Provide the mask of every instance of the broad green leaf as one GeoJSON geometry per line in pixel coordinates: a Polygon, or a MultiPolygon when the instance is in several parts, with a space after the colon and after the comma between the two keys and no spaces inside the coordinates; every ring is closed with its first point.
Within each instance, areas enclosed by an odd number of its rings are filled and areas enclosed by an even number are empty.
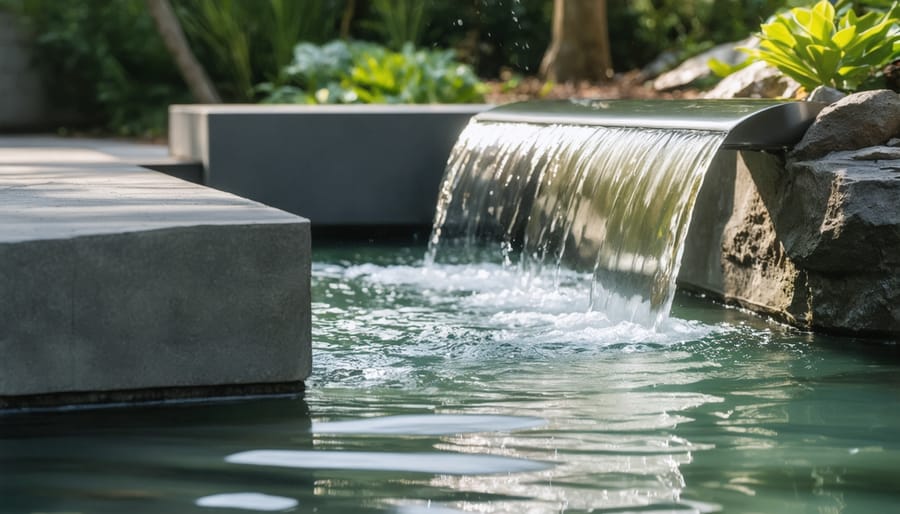
{"type": "Polygon", "coordinates": [[[821,45],[810,45],[806,50],[819,79],[826,83],[831,81],[839,66],[841,55],[840,51],[821,45]]]}
{"type": "Polygon", "coordinates": [[[870,11],[862,16],[856,18],[855,24],[859,32],[861,33],[875,26],[881,21],[882,17],[878,13],[870,11]]]}
{"type": "Polygon", "coordinates": [[[806,27],[811,36],[820,42],[828,41],[834,30],[834,7],[826,0],[822,0],[816,4],[810,13],[810,18],[806,27]]]}
{"type": "Polygon", "coordinates": [[[878,68],[886,65],[896,57],[893,52],[893,45],[889,46],[881,46],[867,53],[854,62],[856,63],[874,68],[878,68]]]}
{"type": "Polygon", "coordinates": [[[793,17],[800,26],[808,30],[808,27],[810,23],[811,16],[811,11],[808,9],[798,7],[789,10],[793,17]]]}
{"type": "Polygon", "coordinates": [[[803,63],[799,62],[795,59],[789,59],[782,56],[769,54],[761,56],[764,61],[778,69],[795,80],[808,89],[811,89],[823,83],[811,69],[803,63]]]}
{"type": "Polygon", "coordinates": [[[851,25],[841,30],[834,34],[832,38],[832,42],[840,49],[844,49],[853,39],[856,35],[856,27],[851,25]]]}
{"type": "Polygon", "coordinates": [[[857,22],[857,18],[855,12],[851,7],[841,18],[838,25],[839,29],[843,29],[852,26],[858,26],[857,22]]]}
{"type": "Polygon", "coordinates": [[[886,20],[878,24],[861,33],[844,49],[847,54],[854,55],[859,55],[864,54],[873,48],[885,43],[892,26],[886,20]]]}
{"type": "Polygon", "coordinates": [[[784,44],[792,46],[796,44],[796,40],[789,29],[785,24],[775,21],[775,22],[761,25],[761,31],[765,38],[769,40],[778,41],[784,44]]]}
{"type": "Polygon", "coordinates": [[[842,67],[838,70],[838,74],[847,86],[852,89],[867,78],[870,73],[871,67],[869,66],[862,65],[860,66],[846,66],[842,67]]]}
{"type": "Polygon", "coordinates": [[[732,73],[732,65],[730,64],[714,58],[712,58],[707,61],[707,65],[712,72],[714,74],[719,77],[726,77],[732,73]]]}

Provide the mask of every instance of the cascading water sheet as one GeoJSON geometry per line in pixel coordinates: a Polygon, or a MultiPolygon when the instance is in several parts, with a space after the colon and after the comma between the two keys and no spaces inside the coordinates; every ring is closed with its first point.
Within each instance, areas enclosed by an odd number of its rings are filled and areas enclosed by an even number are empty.
{"type": "Polygon", "coordinates": [[[561,267],[581,272],[591,281],[590,308],[604,312],[610,318],[655,326],[665,320],[674,296],[676,279],[691,214],[704,175],[726,134],[712,131],[607,127],[592,126],[475,121],[464,130],[451,155],[440,192],[426,261],[499,260],[528,274],[558,273],[561,267]]]}

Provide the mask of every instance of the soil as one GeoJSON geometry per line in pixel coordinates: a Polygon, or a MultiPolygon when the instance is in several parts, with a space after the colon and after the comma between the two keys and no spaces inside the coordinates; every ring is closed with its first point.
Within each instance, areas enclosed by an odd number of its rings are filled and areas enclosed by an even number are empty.
{"type": "Polygon", "coordinates": [[[519,77],[507,76],[501,80],[487,81],[489,92],[484,96],[487,103],[496,104],[541,99],[592,98],[613,99],[658,99],[698,98],[701,92],[695,89],[686,89],[662,92],[654,90],[648,81],[643,80],[638,70],[626,73],[618,74],[610,81],[605,83],[594,83],[586,82],[553,84],[536,77],[519,77]]]}

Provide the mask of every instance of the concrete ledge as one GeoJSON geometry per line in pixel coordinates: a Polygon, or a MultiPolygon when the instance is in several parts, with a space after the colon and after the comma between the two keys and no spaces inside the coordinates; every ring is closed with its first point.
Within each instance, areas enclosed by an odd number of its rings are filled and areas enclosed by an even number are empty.
{"type": "Polygon", "coordinates": [[[71,407],[112,406],[140,404],[144,405],[177,402],[200,402],[204,403],[250,397],[301,397],[305,390],[305,384],[301,381],[294,382],[176,387],[150,388],[131,390],[123,390],[55,393],[17,396],[0,396],[0,412],[14,413],[46,409],[55,410],[61,406],[71,407]]]}
{"type": "Polygon", "coordinates": [[[316,227],[351,226],[430,225],[443,172],[453,144],[472,116],[487,109],[489,105],[409,105],[393,106],[371,105],[307,106],[281,105],[177,105],[170,107],[170,150],[175,158],[202,162],[204,166],[203,184],[249,198],[310,218],[316,227]]]}
{"type": "MultiPolygon", "coordinates": [[[[103,392],[159,389],[181,397],[193,388],[200,394],[211,386],[246,386],[251,395],[262,384],[297,383],[310,373],[309,222],[294,215],[132,165],[122,155],[102,150],[100,141],[93,149],[53,138],[34,145],[34,140],[2,138],[0,143],[0,303],[0,396],[5,404],[23,406],[13,398],[38,397],[45,406],[55,396],[63,404],[77,393],[85,397],[104,398],[103,392]]],[[[132,157],[143,159],[138,150],[132,157]]]]}

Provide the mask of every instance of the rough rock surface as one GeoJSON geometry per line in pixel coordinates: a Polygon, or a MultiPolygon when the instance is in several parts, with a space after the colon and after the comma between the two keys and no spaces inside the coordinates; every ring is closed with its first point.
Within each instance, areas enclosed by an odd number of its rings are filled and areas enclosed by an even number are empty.
{"type": "Polygon", "coordinates": [[[805,100],[809,102],[816,102],[828,104],[833,104],[847,96],[845,93],[833,88],[825,86],[818,86],[809,94],[805,100]]]}
{"type": "Polygon", "coordinates": [[[790,78],[783,75],[776,69],[761,61],[752,64],[724,78],[712,89],[704,94],[704,98],[722,99],[735,98],[777,98],[782,97],[789,98],[794,96],[800,88],[800,84],[790,78]]]}
{"type": "Polygon", "coordinates": [[[827,107],[821,111],[812,125],[790,155],[792,160],[808,160],[822,157],[832,152],[847,150],[854,150],[870,146],[881,145],[900,134],[900,95],[889,90],[876,90],[852,94],[827,107]]]}
{"type": "Polygon", "coordinates": [[[821,160],[784,162],[779,156],[757,152],[742,152],[711,179],[717,193],[706,198],[715,198],[695,214],[698,232],[706,231],[706,242],[687,249],[684,260],[701,260],[686,267],[715,269],[714,273],[686,278],[687,285],[719,293],[727,300],[773,316],[802,328],[900,339],[900,148],[884,146],[834,153],[821,160]]]}

